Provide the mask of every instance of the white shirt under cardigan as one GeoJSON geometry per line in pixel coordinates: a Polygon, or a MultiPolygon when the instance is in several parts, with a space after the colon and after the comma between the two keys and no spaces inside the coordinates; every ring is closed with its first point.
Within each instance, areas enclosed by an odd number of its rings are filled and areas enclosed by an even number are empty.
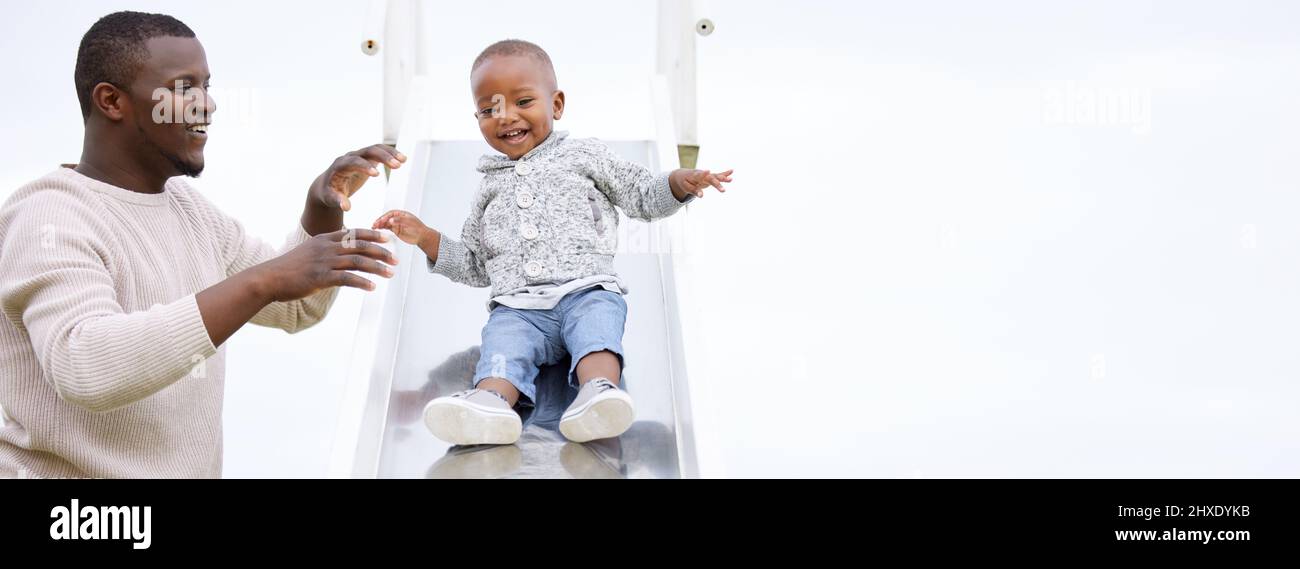
{"type": "MultiPolygon", "coordinates": [[[[160,194],[142,194],[99,182],[64,167],[20,188],[0,209],[0,404],[4,411],[0,428],[0,477],[219,477],[222,469],[222,413],[225,349],[213,347],[195,301],[195,294],[234,274],[279,255],[272,247],[247,235],[240,224],[217,209],[179,177],[169,180],[160,194]]],[[[252,323],[296,332],[319,322],[332,303],[338,289],[329,288],[300,301],[270,304],[252,319],[252,323]]],[[[310,237],[300,226],[287,240],[284,252],[310,237]]]]}

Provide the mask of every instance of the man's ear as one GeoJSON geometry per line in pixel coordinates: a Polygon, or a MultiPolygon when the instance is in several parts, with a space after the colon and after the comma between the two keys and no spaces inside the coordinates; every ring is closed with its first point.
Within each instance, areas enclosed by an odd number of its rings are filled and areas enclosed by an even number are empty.
{"type": "Polygon", "coordinates": [[[559,120],[562,116],[564,108],[564,92],[557,90],[553,95],[553,120],[559,120]]]}
{"type": "Polygon", "coordinates": [[[121,121],[128,111],[129,101],[127,94],[111,83],[101,82],[92,87],[91,99],[92,107],[98,111],[111,121],[121,121]]]}

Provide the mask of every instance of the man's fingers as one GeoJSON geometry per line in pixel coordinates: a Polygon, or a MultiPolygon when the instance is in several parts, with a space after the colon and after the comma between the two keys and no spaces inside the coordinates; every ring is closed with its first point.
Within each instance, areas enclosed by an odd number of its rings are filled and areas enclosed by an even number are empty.
{"type": "Polygon", "coordinates": [[[378,163],[389,164],[397,160],[393,149],[385,145],[378,144],[365,147],[350,153],[378,163]]]}
{"type": "Polygon", "coordinates": [[[336,253],[341,255],[349,253],[361,255],[381,261],[390,265],[396,265],[398,262],[395,256],[386,248],[367,241],[357,241],[353,247],[346,248],[340,247],[336,253]]]}
{"type": "Polygon", "coordinates": [[[354,273],[341,270],[331,271],[328,281],[331,286],[343,286],[362,289],[369,291],[373,291],[375,287],[374,283],[354,273]]]}
{"type": "Polygon", "coordinates": [[[331,187],[326,190],[322,200],[326,206],[336,207],[344,211],[350,211],[350,201],[344,191],[331,187]]]}
{"type": "Polygon", "coordinates": [[[382,144],[367,147],[357,151],[357,154],[365,159],[384,164],[391,168],[399,168],[405,160],[405,156],[398,152],[392,147],[382,144]]]}
{"type": "Polygon", "coordinates": [[[375,164],[382,163],[384,160],[373,160],[357,155],[350,155],[341,158],[335,165],[335,174],[346,173],[354,173],[373,177],[379,175],[378,171],[375,167],[375,164]]]}
{"type": "Polygon", "coordinates": [[[345,197],[342,192],[337,191],[332,188],[328,188],[323,197],[321,198],[325,205],[333,207],[342,208],[343,202],[345,197]]]}
{"type": "Polygon", "coordinates": [[[342,241],[350,235],[352,239],[365,241],[378,242],[382,243],[388,241],[388,238],[382,233],[376,230],[359,228],[339,230],[328,234],[330,239],[334,241],[342,241]]]}
{"type": "Polygon", "coordinates": [[[339,270],[360,271],[381,276],[387,278],[392,276],[393,272],[390,267],[377,261],[363,255],[341,255],[336,257],[332,269],[339,270]]]}
{"type": "Polygon", "coordinates": [[[359,189],[365,182],[365,177],[378,177],[379,173],[370,162],[358,156],[347,156],[336,165],[330,181],[329,191],[336,195],[337,206],[344,211],[350,211],[350,194],[359,189]]]}
{"type": "Polygon", "coordinates": [[[336,195],[337,206],[344,211],[350,211],[350,194],[360,188],[365,182],[365,177],[377,177],[379,173],[370,162],[358,156],[346,156],[337,163],[330,180],[329,192],[336,195]]]}

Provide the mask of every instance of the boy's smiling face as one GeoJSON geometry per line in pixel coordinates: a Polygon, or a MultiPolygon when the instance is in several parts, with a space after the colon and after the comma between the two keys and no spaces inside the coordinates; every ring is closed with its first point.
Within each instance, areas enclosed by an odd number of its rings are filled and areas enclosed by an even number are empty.
{"type": "Polygon", "coordinates": [[[517,160],[550,136],[554,121],[562,117],[565,94],[557,89],[554,73],[546,64],[529,55],[497,55],[486,60],[471,73],[471,85],[476,107],[476,117],[485,140],[495,149],[513,160],[517,160]]]}

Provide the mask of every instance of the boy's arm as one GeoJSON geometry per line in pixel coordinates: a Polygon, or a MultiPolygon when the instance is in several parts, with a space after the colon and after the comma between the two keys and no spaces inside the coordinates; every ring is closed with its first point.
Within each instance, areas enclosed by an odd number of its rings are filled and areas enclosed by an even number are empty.
{"type": "Polygon", "coordinates": [[[623,159],[603,144],[592,140],[588,148],[588,173],[598,189],[631,218],[650,221],[667,217],[675,213],[685,204],[697,197],[703,197],[703,188],[713,185],[721,191],[725,191],[720,182],[729,182],[730,172],[714,175],[707,171],[679,169],[669,172],[656,174],[639,164],[623,159]]]}
{"type": "Polygon", "coordinates": [[[393,210],[384,214],[372,224],[373,229],[387,229],[392,231],[404,242],[415,245],[426,255],[428,271],[444,275],[453,281],[477,287],[486,287],[490,284],[481,250],[482,218],[485,204],[476,204],[475,209],[465,224],[460,241],[447,237],[440,232],[428,227],[415,215],[405,211],[393,210]]]}
{"type": "Polygon", "coordinates": [[[482,217],[479,215],[470,217],[466,222],[460,241],[450,238],[431,228],[426,228],[416,245],[426,254],[429,272],[441,274],[454,281],[476,287],[485,287],[490,285],[483,257],[480,253],[482,217]]]}
{"type": "Polygon", "coordinates": [[[606,195],[615,206],[622,210],[631,218],[649,221],[670,216],[681,208],[683,204],[690,201],[691,196],[680,196],[672,189],[671,172],[655,173],[639,164],[623,159],[603,144],[591,139],[584,147],[586,173],[599,191],[606,195]]]}

